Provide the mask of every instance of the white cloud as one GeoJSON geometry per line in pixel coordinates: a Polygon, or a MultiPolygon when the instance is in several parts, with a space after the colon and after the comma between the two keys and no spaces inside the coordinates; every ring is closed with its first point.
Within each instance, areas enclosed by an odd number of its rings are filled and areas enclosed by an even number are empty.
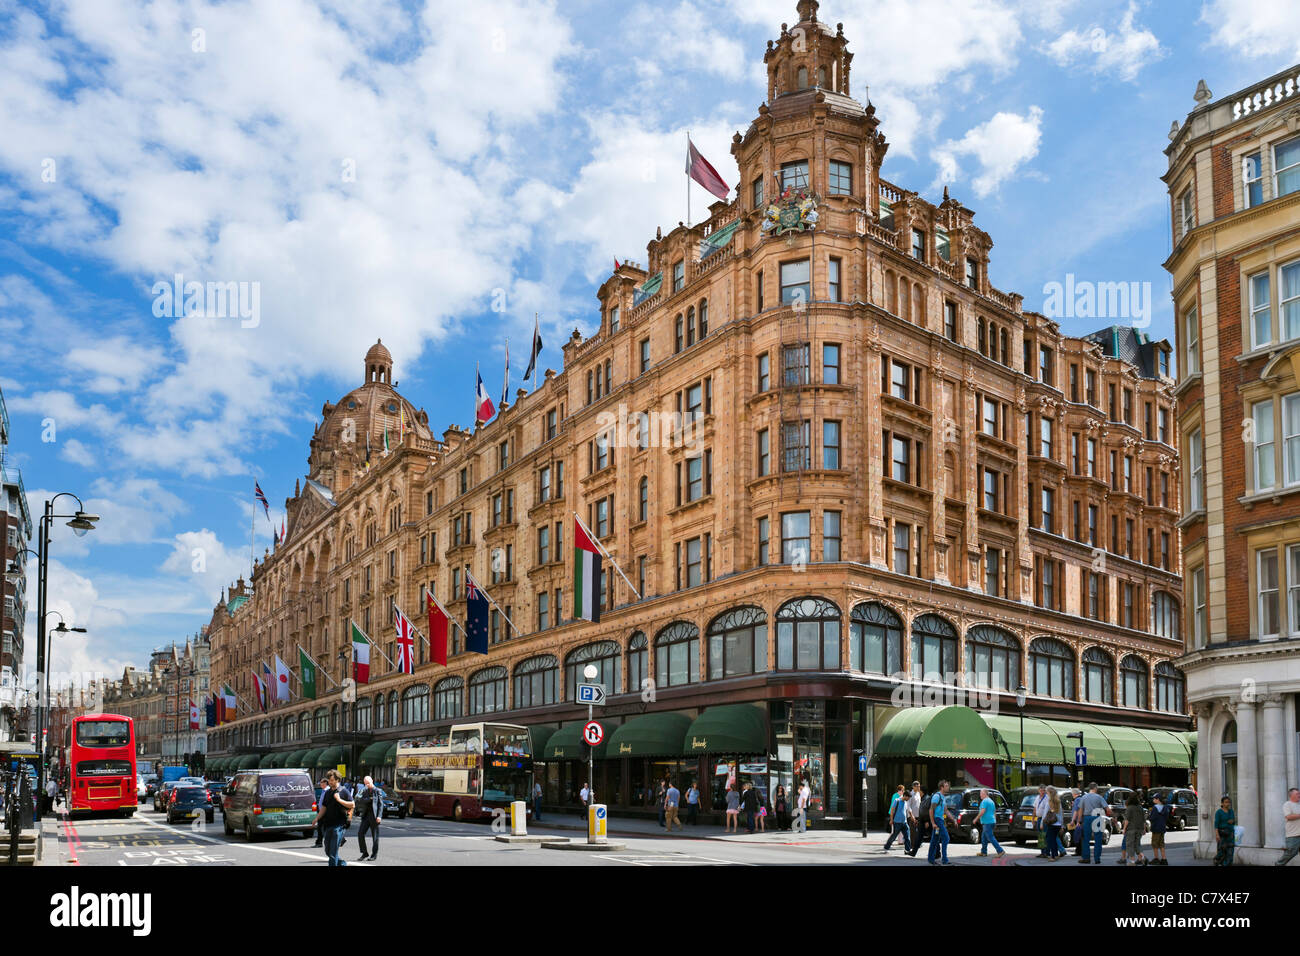
{"type": "Polygon", "coordinates": [[[1300,6],[1291,0],[1210,0],[1201,7],[1200,21],[1211,29],[1211,42],[1246,57],[1284,56],[1290,59],[1300,58],[1300,6]]]}
{"type": "Polygon", "coordinates": [[[204,528],[197,531],[187,531],[174,535],[172,550],[159,569],[166,574],[174,576],[178,585],[183,588],[193,588],[199,596],[215,604],[222,589],[249,571],[249,555],[240,548],[229,550],[213,531],[204,528]]]}
{"type": "Polygon", "coordinates": [[[94,466],[99,461],[94,452],[85,444],[78,439],[72,438],[63,442],[60,451],[60,457],[79,466],[87,468],[94,466]]]}
{"type": "Polygon", "coordinates": [[[1136,3],[1130,3],[1117,29],[1111,33],[1096,24],[1082,30],[1070,29],[1045,46],[1045,50],[1060,66],[1068,66],[1081,62],[1087,64],[1093,72],[1101,74],[1116,74],[1125,81],[1135,80],[1142,67],[1161,59],[1165,54],[1156,37],[1150,30],[1135,24],[1137,8],[1136,3]]]}
{"type": "Polygon", "coordinates": [[[1032,105],[1026,115],[1000,111],[986,122],[969,130],[960,140],[948,140],[935,148],[931,155],[939,170],[939,183],[962,181],[966,177],[960,161],[962,157],[971,157],[978,164],[979,172],[970,179],[976,195],[982,198],[990,194],[1037,154],[1041,138],[1042,109],[1032,105]]]}
{"type": "Polygon", "coordinates": [[[683,76],[682,64],[689,64],[691,76],[711,73],[728,80],[739,80],[757,59],[754,52],[725,31],[711,28],[711,24],[726,22],[714,18],[697,4],[686,0],[671,8],[661,4],[637,6],[625,20],[623,30],[630,51],[636,51],[633,59],[637,73],[647,80],[658,80],[666,76],[683,76]],[[661,36],[665,42],[645,42],[646,36],[661,36]]]}

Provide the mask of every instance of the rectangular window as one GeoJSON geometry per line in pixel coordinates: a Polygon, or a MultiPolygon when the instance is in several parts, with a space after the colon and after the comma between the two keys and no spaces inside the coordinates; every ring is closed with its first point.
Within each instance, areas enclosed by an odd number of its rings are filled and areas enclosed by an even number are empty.
{"type": "Polygon", "coordinates": [[[1275,187],[1274,196],[1279,197],[1300,190],[1300,137],[1274,146],[1274,173],[1275,187]]]}
{"type": "Polygon", "coordinates": [[[1287,549],[1287,577],[1289,618],[1288,631],[1292,634],[1300,633],[1300,545],[1290,545],[1287,549]]]}
{"type": "Polygon", "coordinates": [[[996,596],[1000,594],[1001,564],[1001,554],[998,548],[987,547],[985,553],[985,593],[996,596]]]}
{"type": "Polygon", "coordinates": [[[998,512],[998,473],[989,469],[984,469],[983,476],[983,487],[984,509],[993,512],[998,512]]]}
{"type": "Polygon", "coordinates": [[[1300,483],[1300,392],[1282,397],[1282,419],[1284,474],[1285,483],[1289,486],[1300,483]]]}
{"type": "Polygon", "coordinates": [[[1205,509],[1202,436],[1200,429],[1195,429],[1188,435],[1187,450],[1189,465],[1188,494],[1188,504],[1189,512],[1201,511],[1205,509]]]}
{"type": "Polygon", "coordinates": [[[757,384],[759,392],[764,392],[770,389],[770,353],[764,352],[757,356],[757,384]]]}
{"type": "Polygon", "coordinates": [[[1054,385],[1054,371],[1053,350],[1044,346],[1040,346],[1039,351],[1039,379],[1044,383],[1050,385],[1054,385]]]}
{"type": "Polygon", "coordinates": [[[926,261],[925,248],[926,233],[921,229],[912,228],[912,238],[911,253],[914,258],[923,262],[926,261]]]}
{"type": "Polygon", "coordinates": [[[808,188],[808,162],[805,160],[783,163],[780,169],[780,181],[782,192],[793,188],[804,189],[808,188]]]}
{"type": "Polygon", "coordinates": [[[936,226],[935,233],[936,251],[938,256],[945,262],[951,262],[951,241],[949,232],[942,227],[936,226]]]}
{"type": "Polygon", "coordinates": [[[978,289],[978,262],[973,258],[966,258],[966,283],[969,288],[974,289],[978,289]]]}
{"type": "Polygon", "coordinates": [[[1041,494],[1041,529],[1050,533],[1055,533],[1054,512],[1054,489],[1043,488],[1041,494]]]}
{"type": "Polygon", "coordinates": [[[770,474],[770,438],[768,429],[764,429],[758,432],[757,441],[757,473],[760,477],[770,474]]]}
{"type": "Polygon", "coordinates": [[[828,262],[828,300],[832,302],[841,302],[841,259],[832,257],[828,262]]]}
{"type": "Polygon", "coordinates": [[[1086,472],[1087,476],[1092,477],[1096,476],[1096,462],[1097,440],[1092,438],[1088,438],[1085,445],[1086,449],[1086,472]]]}
{"type": "Polygon", "coordinates": [[[675,293],[684,288],[684,261],[678,261],[672,267],[672,291],[675,293]]]}
{"type": "Polygon", "coordinates": [[[609,309],[609,316],[610,330],[611,334],[618,332],[620,323],[620,309],[616,306],[609,309]]]}
{"type": "Polygon", "coordinates": [[[1198,310],[1193,306],[1184,317],[1184,324],[1186,348],[1186,374],[1191,375],[1201,372],[1199,341],[1199,323],[1198,310]]]}
{"type": "Polygon", "coordinates": [[[1262,184],[1262,157],[1259,151],[1244,156],[1242,160],[1242,176],[1244,205],[1248,208],[1263,203],[1262,184]]]}
{"type": "Polygon", "coordinates": [[[829,562],[837,562],[841,560],[841,513],[837,511],[824,511],[823,516],[823,560],[829,562]]]}
{"type": "Polygon", "coordinates": [[[823,425],[823,468],[827,470],[837,470],[841,467],[840,460],[840,423],[836,421],[825,421],[823,425]]]}
{"type": "Polygon", "coordinates": [[[761,209],[764,204],[764,181],[762,176],[754,179],[751,185],[751,192],[752,208],[756,210],[761,209]]]}
{"type": "Polygon", "coordinates": [[[770,532],[770,520],[766,517],[760,517],[758,521],[757,537],[758,555],[757,565],[761,566],[766,566],[769,562],[770,532]]]}
{"type": "Polygon", "coordinates": [[[944,306],[944,335],[949,341],[958,342],[958,330],[957,305],[950,301],[945,301],[944,306]]]}
{"type": "Polygon", "coordinates": [[[786,345],[782,347],[782,387],[789,387],[810,384],[809,347],[806,343],[801,345],[786,345]]]}
{"type": "Polygon", "coordinates": [[[808,564],[810,549],[810,512],[804,511],[784,514],[781,516],[782,526],[782,564],[808,564]]]}
{"type": "Polygon", "coordinates": [[[893,436],[891,440],[891,476],[894,480],[906,483],[910,482],[911,470],[910,457],[911,441],[905,437],[893,436]]]}
{"type": "Polygon", "coordinates": [[[1269,273],[1265,271],[1248,277],[1249,302],[1252,348],[1259,348],[1273,341],[1271,311],[1271,301],[1269,283],[1269,273]]]}
{"type": "Polygon", "coordinates": [[[982,401],[981,429],[984,434],[994,437],[999,437],[998,422],[998,404],[995,400],[985,397],[982,401]]]}
{"type": "Polygon", "coordinates": [[[1264,637],[1277,636],[1280,632],[1278,554],[1276,548],[1257,551],[1257,597],[1259,636],[1264,637]]]}
{"type": "Polygon", "coordinates": [[[1293,262],[1282,267],[1279,271],[1280,298],[1279,327],[1280,336],[1284,341],[1300,338],[1300,262],[1293,262]]]}
{"type": "Polygon", "coordinates": [[[1039,456],[1045,458],[1053,458],[1052,429],[1052,420],[1044,417],[1040,419],[1040,439],[1039,456]]]}
{"type": "Polygon", "coordinates": [[[893,538],[893,572],[901,574],[910,574],[912,549],[911,544],[911,526],[897,521],[894,525],[893,538]]]}
{"type": "Polygon", "coordinates": [[[1191,597],[1193,614],[1192,635],[1194,648],[1201,648],[1205,646],[1208,636],[1208,625],[1205,580],[1205,572],[1203,566],[1193,570],[1191,577],[1191,597]]]}
{"type": "Polygon", "coordinates": [[[782,305],[793,304],[798,308],[806,305],[810,300],[810,276],[809,259],[780,263],[780,286],[781,300],[782,305]]]}
{"type": "Polygon", "coordinates": [[[640,372],[643,374],[649,370],[651,362],[650,351],[650,339],[647,338],[640,341],[640,372]]]}
{"type": "Polygon", "coordinates": [[[852,166],[848,163],[832,160],[829,164],[828,177],[828,192],[832,195],[851,195],[852,189],[852,166]]]}
{"type": "Polygon", "coordinates": [[[537,530],[538,554],[538,563],[543,565],[549,563],[551,559],[550,540],[550,529],[546,526],[542,526],[537,530]]]}
{"type": "Polygon", "coordinates": [[[1193,229],[1195,225],[1195,213],[1192,188],[1188,187],[1179,197],[1176,204],[1178,217],[1178,238],[1180,239],[1193,229]]]}
{"type": "Polygon", "coordinates": [[[1274,405],[1272,398],[1253,404],[1252,415],[1254,446],[1254,486],[1257,491],[1274,487],[1276,480],[1275,468],[1274,405]]]}
{"type": "Polygon", "coordinates": [[[782,422],[782,470],[788,473],[812,468],[811,457],[810,422],[806,420],[802,422],[782,422]]]}
{"type": "Polygon", "coordinates": [[[891,360],[890,375],[890,394],[894,397],[906,401],[911,401],[911,389],[910,385],[911,371],[911,366],[906,364],[891,360]]]}
{"type": "Polygon", "coordinates": [[[823,368],[822,372],[823,384],[840,384],[840,347],[836,344],[823,344],[823,368]]]}

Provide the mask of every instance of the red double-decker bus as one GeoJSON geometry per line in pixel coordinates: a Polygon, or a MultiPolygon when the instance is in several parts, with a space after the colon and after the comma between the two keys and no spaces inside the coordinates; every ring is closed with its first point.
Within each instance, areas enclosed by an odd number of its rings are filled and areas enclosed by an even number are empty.
{"type": "Polygon", "coordinates": [[[74,716],[65,736],[68,772],[67,803],[70,813],[117,812],[125,816],[133,815],[138,805],[137,795],[135,742],[133,719],[114,713],[74,716]]]}

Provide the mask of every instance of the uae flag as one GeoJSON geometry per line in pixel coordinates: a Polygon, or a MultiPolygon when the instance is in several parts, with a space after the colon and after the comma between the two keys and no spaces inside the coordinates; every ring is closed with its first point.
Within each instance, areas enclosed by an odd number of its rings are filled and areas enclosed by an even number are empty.
{"type": "Polygon", "coordinates": [[[431,653],[433,662],[443,666],[447,665],[447,652],[449,632],[449,617],[435,600],[430,592],[426,591],[426,602],[429,624],[429,639],[431,643],[431,653]]]}
{"type": "Polygon", "coordinates": [[[685,171],[689,177],[695,181],[720,200],[727,200],[729,192],[729,188],[716,170],[696,148],[690,140],[688,135],[688,154],[685,171]]]}
{"type": "Polygon", "coordinates": [[[300,664],[302,695],[304,699],[316,700],[317,695],[317,669],[313,660],[300,647],[300,664]]]}
{"type": "Polygon", "coordinates": [[[350,622],[352,639],[353,665],[353,677],[358,684],[365,684],[369,682],[370,659],[370,640],[358,626],[355,622],[350,622]]]}
{"type": "Polygon", "coordinates": [[[582,522],[574,515],[574,580],[573,584],[575,617],[595,622],[599,621],[600,604],[599,595],[602,570],[602,553],[597,543],[588,533],[582,522]]]}

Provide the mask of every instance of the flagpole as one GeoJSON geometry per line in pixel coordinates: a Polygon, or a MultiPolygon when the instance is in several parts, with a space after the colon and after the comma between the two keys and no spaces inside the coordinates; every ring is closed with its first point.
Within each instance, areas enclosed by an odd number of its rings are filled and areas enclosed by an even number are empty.
{"type": "MultiPolygon", "coordinates": [[[[447,619],[450,624],[467,637],[468,636],[464,628],[460,626],[458,622],[433,594],[426,589],[425,593],[438,609],[447,619]]],[[[421,633],[421,636],[432,650],[432,645],[430,639],[421,633]]],[[[417,633],[420,633],[418,628],[416,628],[417,633]]]]}
{"type": "Polygon", "coordinates": [[[492,606],[498,610],[509,625],[518,635],[522,636],[523,632],[516,626],[513,623],[505,611],[476,580],[472,578],[472,573],[467,572],[467,579],[473,580],[474,585],[484,596],[492,606]]]}
{"type": "Polygon", "coordinates": [[[252,575],[255,564],[255,510],[257,502],[255,497],[250,523],[250,576],[249,580],[250,586],[252,581],[252,575]]]}
{"type": "Polygon", "coordinates": [[[690,173],[690,139],[689,128],[686,132],[688,143],[687,160],[686,185],[687,213],[685,226],[689,229],[691,224],[691,216],[690,203],[691,197],[690,182],[691,178],[690,173]]]}
{"type": "Polygon", "coordinates": [[[509,359],[508,336],[505,341],[505,361],[504,378],[501,405],[505,406],[508,401],[509,377],[509,359]]]}
{"type": "Polygon", "coordinates": [[[640,599],[640,594],[627,577],[617,562],[608,551],[598,537],[591,531],[577,512],[573,512],[575,518],[586,534],[599,548],[603,557],[607,558],[635,596],[640,599]]]}
{"type": "Polygon", "coordinates": [[[305,657],[311,662],[318,672],[322,674],[335,686],[341,686],[329,675],[327,671],[322,668],[317,661],[298,644],[296,646],[305,657]]]}
{"type": "MultiPolygon", "coordinates": [[[[396,666],[392,660],[384,652],[379,644],[363,631],[362,632],[369,641],[370,645],[377,650],[380,654],[392,667],[396,666]]],[[[349,624],[356,627],[355,621],[349,617],[349,624]]],[[[358,626],[356,630],[361,630],[358,626]]]]}
{"type": "Polygon", "coordinates": [[[532,383],[535,390],[537,385],[537,376],[538,372],[536,347],[537,343],[539,326],[539,313],[535,311],[535,325],[533,338],[530,344],[530,366],[532,374],[532,383]]]}

